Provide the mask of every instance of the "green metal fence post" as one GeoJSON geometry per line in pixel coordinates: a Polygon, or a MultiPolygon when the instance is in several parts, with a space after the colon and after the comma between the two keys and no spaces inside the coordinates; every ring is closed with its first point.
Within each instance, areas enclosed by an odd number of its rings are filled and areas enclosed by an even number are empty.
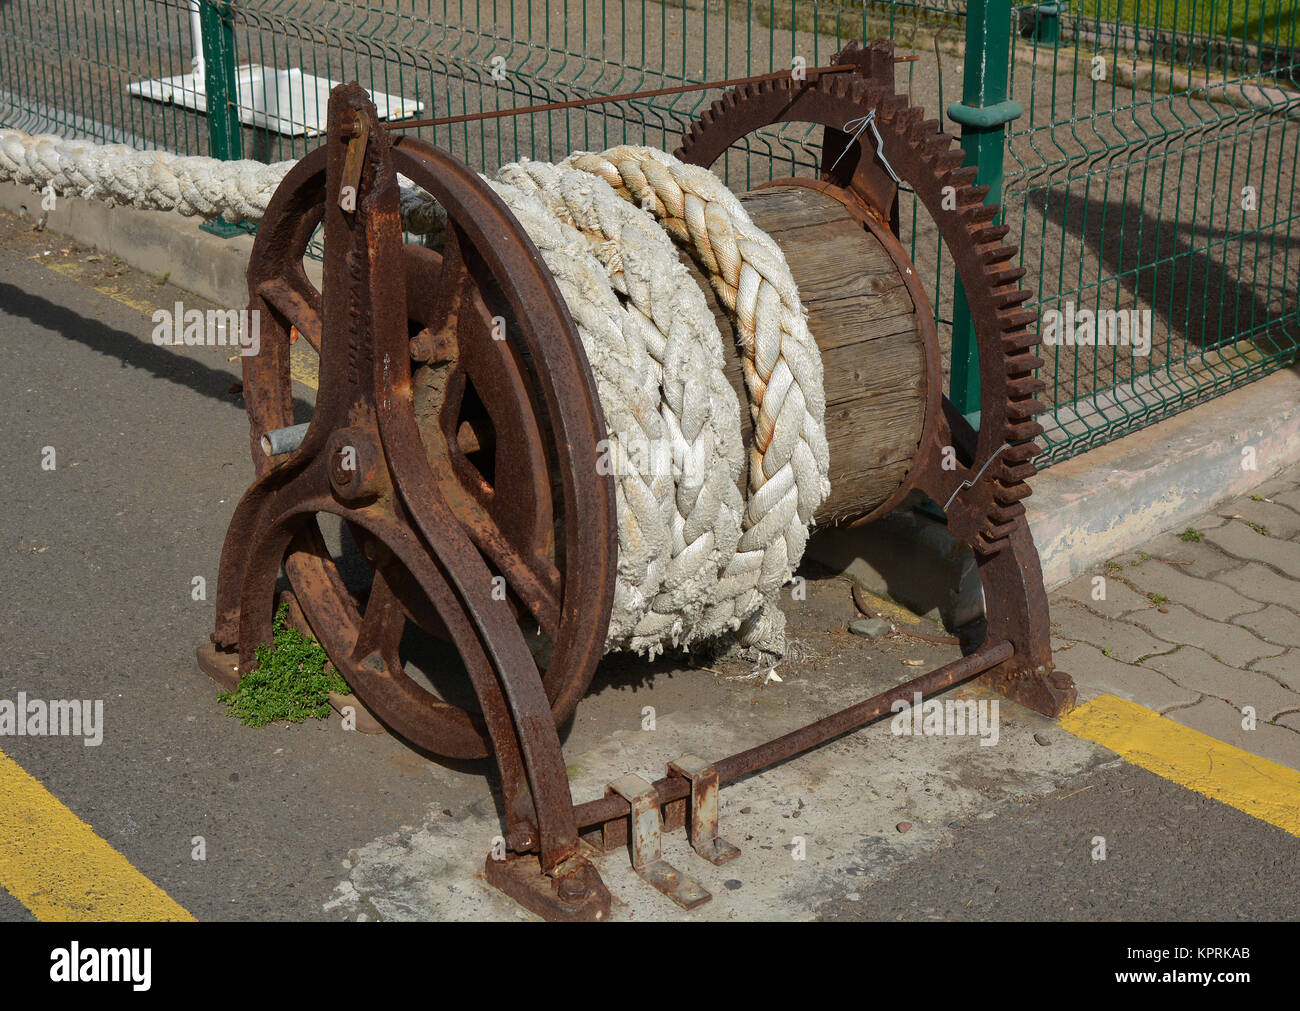
{"type": "MultiPolygon", "coordinates": [[[[222,160],[236,160],[243,157],[242,130],[238,109],[238,95],[236,78],[234,29],[229,0],[199,0],[201,43],[204,67],[204,86],[210,156],[222,160]]],[[[219,219],[200,226],[204,230],[225,237],[246,233],[246,228],[219,219]]]]}
{"type": "MultiPolygon", "coordinates": [[[[1007,100],[1012,19],[1012,0],[969,0],[967,7],[962,102],[949,106],[948,116],[962,127],[961,141],[969,162],[973,159],[978,171],[977,182],[990,188],[985,203],[1001,203],[1006,124],[1023,114],[1021,104],[1007,100]]],[[[952,339],[952,366],[949,397],[955,407],[978,428],[980,403],[978,353],[971,317],[964,291],[958,281],[955,288],[952,339]]]]}

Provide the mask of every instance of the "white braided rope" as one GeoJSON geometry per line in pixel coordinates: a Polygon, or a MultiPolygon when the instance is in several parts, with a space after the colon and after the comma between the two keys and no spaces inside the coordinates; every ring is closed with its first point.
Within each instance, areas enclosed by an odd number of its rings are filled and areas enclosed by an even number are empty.
{"type": "MultiPolygon", "coordinates": [[[[148,210],[175,211],[183,215],[214,219],[260,221],[274,192],[295,161],[266,164],[251,160],[224,161],[200,156],[181,156],[163,151],[138,151],[121,144],[106,145],[48,135],[30,135],[16,129],[0,129],[0,181],[13,181],[40,191],[51,185],[58,196],[75,196],[148,210]]],[[[421,235],[439,229],[446,218],[432,197],[399,175],[404,228],[421,235]]]]}
{"type": "MultiPolygon", "coordinates": [[[[539,248],[578,326],[608,424],[606,462],[615,479],[620,538],[616,590],[606,648],[656,653],[668,642],[685,647],[733,629],[750,649],[777,655],[784,651],[784,617],[774,602],[802,555],[812,515],[829,491],[821,360],[784,257],[776,243],[753,224],[735,196],[711,173],[650,148],[622,146],[597,155],[577,153],[560,166],[531,162],[505,166],[489,181],[539,248]],[[721,337],[701,294],[663,233],[664,228],[695,255],[737,323],[754,430],[744,502],[736,484],[744,463],[735,398],[722,370],[721,337]],[[651,211],[663,230],[628,202],[651,211]]],[[[0,180],[116,204],[229,220],[261,220],[276,188],[295,163],[227,162],[0,129],[0,180]]],[[[432,197],[399,175],[403,226],[414,234],[439,231],[446,215],[432,197]]]]}
{"type": "Polygon", "coordinates": [[[748,613],[736,614],[738,591],[721,601],[716,595],[718,581],[735,555],[743,506],[738,484],[744,457],[735,394],[724,376],[720,334],[701,292],[678,259],[672,242],[650,218],[622,200],[600,179],[564,166],[528,161],[501,167],[496,175],[539,201],[567,227],[579,229],[626,307],[627,340],[644,348],[655,369],[654,380],[667,443],[638,462],[660,473],[671,471],[668,555],[661,587],[637,625],[629,648],[638,649],[667,640],[684,647],[736,628],[748,613]]]}
{"type": "MultiPolygon", "coordinates": [[[[824,425],[825,405],[821,357],[784,256],[774,240],[755,226],[734,194],[712,173],[649,147],[619,146],[598,155],[578,153],[564,162],[601,177],[622,196],[651,212],[676,239],[688,246],[710,275],[714,288],[738,324],[744,373],[755,431],[749,464],[749,494],[735,563],[739,570],[761,557],[757,589],[766,599],[773,599],[802,556],[813,514],[829,492],[829,454],[824,425]]],[[[752,625],[742,631],[742,642],[772,640],[780,635],[780,627],[752,625]]],[[[781,622],[779,611],[770,608],[766,617],[781,622]]]]}
{"type": "MultiPolygon", "coordinates": [[[[636,466],[637,447],[663,439],[654,369],[641,343],[626,338],[636,330],[624,324],[627,313],[614,294],[603,270],[580,233],[567,227],[529,195],[503,181],[487,181],[511,209],[540,252],[569,308],[580,333],[606,418],[609,460],[615,479],[619,548],[614,606],[607,638],[607,649],[630,645],[637,624],[661,585],[672,499],[670,477],[636,466]]],[[[657,643],[641,646],[652,650],[657,643]]]]}

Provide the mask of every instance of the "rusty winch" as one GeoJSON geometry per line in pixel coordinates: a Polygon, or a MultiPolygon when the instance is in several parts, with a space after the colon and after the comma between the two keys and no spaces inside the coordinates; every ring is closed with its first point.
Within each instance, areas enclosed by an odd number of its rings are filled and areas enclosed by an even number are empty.
{"type": "Polygon", "coordinates": [[[986,594],[987,638],[965,657],[749,751],[715,760],[678,756],[654,784],[632,775],[611,783],[605,797],[574,804],[557,729],[572,716],[603,653],[618,563],[613,481],[593,464],[606,429],[592,374],[568,308],[532,242],[500,198],[468,166],[423,141],[386,132],[358,84],[339,86],[330,99],[328,139],[284,177],[258,233],[248,272],[251,306],[262,313],[262,352],[244,360],[244,390],[257,478],[236,509],[222,552],[215,632],[199,653],[201,667],[221,681],[252,668],[256,646],[271,641],[275,607],[286,600],[372,714],[420,749],[449,758],[495,757],[505,798],[504,847],[486,859],[487,880],[547,919],[601,919],[611,900],[589,856],[627,845],[638,873],[688,909],[709,894],[659,857],[660,831],[687,825],[693,849],[716,864],[740,855],[718,832],[718,790],[727,782],[820,745],[889,712],[892,703],[977,677],[1029,708],[1053,717],[1074,703],[1073,683],[1053,668],[1041,566],[1023,513],[1039,427],[1036,336],[1013,246],[956,142],[894,90],[894,50],[880,42],[846,49],[824,73],[743,81],[703,113],[675,155],[707,168],[752,132],[783,121],[819,124],[825,129],[821,178],[776,180],[740,197],[751,218],[781,244],[824,360],[832,490],[817,523],[859,523],[883,515],[916,490],[945,506],[949,530],[973,548],[986,594]],[[934,312],[896,232],[899,183],[907,185],[933,218],[964,289],[976,327],[982,391],[979,430],[975,431],[942,395],[940,350],[934,312]],[[261,443],[295,426],[289,345],[300,336],[319,354],[319,394],[302,438],[290,452],[268,453],[261,443]],[[443,250],[403,242],[397,174],[432,194],[447,213],[443,250]],[[434,644],[468,690],[437,693],[406,669],[414,639],[434,644]],[[369,570],[369,587],[340,569],[317,520],[324,513],[341,519],[369,570]],[[310,240],[324,224],[324,284],[317,291],[302,266],[310,240]],[[544,655],[525,641],[524,620],[548,642],[544,655]],[[276,597],[281,570],[290,586],[276,597]]]}

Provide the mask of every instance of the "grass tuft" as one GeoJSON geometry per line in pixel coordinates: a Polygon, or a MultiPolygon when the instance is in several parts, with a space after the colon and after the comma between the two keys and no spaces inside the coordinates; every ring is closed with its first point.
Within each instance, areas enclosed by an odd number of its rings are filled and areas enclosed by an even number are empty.
{"type": "Polygon", "coordinates": [[[351,692],[349,687],[333,668],[326,670],[328,659],[322,647],[313,639],[288,626],[286,620],[288,603],[278,610],[273,623],[273,642],[256,647],[254,668],[242,676],[235,690],[219,694],[219,701],[228,705],[228,715],[236,717],[248,726],[261,727],[274,722],[302,722],[309,717],[324,718],[329,714],[328,696],[332,692],[341,694],[351,692]]]}

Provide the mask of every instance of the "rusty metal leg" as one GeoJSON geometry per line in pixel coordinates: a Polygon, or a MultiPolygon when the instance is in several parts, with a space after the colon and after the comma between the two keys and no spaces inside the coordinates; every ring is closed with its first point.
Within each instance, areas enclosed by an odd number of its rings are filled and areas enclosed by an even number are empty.
{"type": "Polygon", "coordinates": [[[715,767],[698,756],[688,753],[668,765],[669,776],[677,776],[689,780],[691,785],[689,834],[692,847],[696,852],[715,865],[720,865],[739,856],[742,851],[718,835],[719,823],[719,777],[715,767]]]}
{"type": "Polygon", "coordinates": [[[629,836],[632,865],[637,874],[682,907],[689,910],[710,900],[712,895],[694,880],[683,874],[662,858],[661,839],[661,820],[659,802],[655,788],[642,777],[630,773],[607,786],[607,796],[619,796],[631,806],[631,831],[629,836]]]}
{"type": "Polygon", "coordinates": [[[1000,693],[1033,710],[1055,719],[1075,706],[1077,698],[1075,686],[1068,674],[1053,669],[1048,607],[1039,558],[1026,521],[1021,517],[1004,548],[992,555],[976,555],[985,592],[988,641],[1007,640],[1014,646],[1014,656],[982,675],[983,680],[1000,693]]]}

